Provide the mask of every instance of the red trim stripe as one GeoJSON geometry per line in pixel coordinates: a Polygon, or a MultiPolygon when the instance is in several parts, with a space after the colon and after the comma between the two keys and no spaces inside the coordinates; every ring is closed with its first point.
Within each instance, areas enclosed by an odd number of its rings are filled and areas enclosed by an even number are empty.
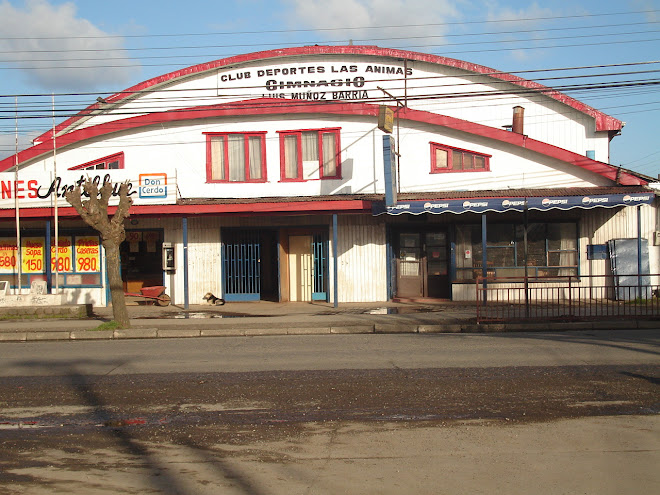
{"type": "MultiPolygon", "coordinates": [[[[167,215],[194,216],[198,215],[265,214],[295,214],[312,212],[316,214],[331,213],[370,213],[372,208],[372,201],[360,200],[341,200],[337,201],[320,201],[278,202],[221,204],[158,205],[132,205],[130,211],[131,215],[146,215],[150,216],[167,215]]],[[[54,208],[21,208],[20,213],[22,218],[45,218],[54,216],[54,208]]],[[[58,212],[58,217],[80,217],[73,207],[59,207],[58,212]]],[[[0,209],[0,219],[15,219],[15,209],[0,209]]],[[[117,207],[109,207],[109,213],[113,214],[117,207]]]]}
{"type": "MultiPolygon", "coordinates": [[[[446,57],[409,51],[368,46],[306,46],[271,50],[239,55],[197,65],[175,71],[144,81],[105,99],[106,103],[118,103],[132,96],[137,92],[153,90],[166,83],[170,84],[176,80],[228,66],[258,60],[266,60],[283,57],[332,54],[366,55],[426,62],[456,68],[502,80],[525,88],[542,91],[546,95],[594,118],[596,131],[617,131],[622,129],[623,123],[619,120],[601,112],[581,102],[541,84],[507,73],[500,72],[488,67],[446,57]]],[[[88,116],[94,111],[101,108],[101,103],[94,103],[75,116],[64,121],[56,127],[56,133],[74,124],[78,119],[88,116]]],[[[37,138],[35,141],[50,140],[52,135],[52,129],[37,138]]]]}
{"type": "MultiPolygon", "coordinates": [[[[257,99],[247,101],[198,107],[148,114],[105,123],[71,132],[57,138],[58,149],[86,140],[118,132],[164,123],[222,117],[264,115],[301,114],[352,115],[378,117],[378,105],[362,103],[334,102],[315,103],[301,102],[299,106],[295,100],[257,99]]],[[[508,131],[425,111],[402,108],[399,112],[399,117],[406,120],[436,125],[495,140],[530,150],[571,164],[598,174],[622,185],[644,185],[648,183],[636,175],[621,170],[613,166],[561,148],[508,131]]],[[[52,153],[52,144],[48,142],[27,149],[19,153],[19,163],[36,158],[46,153],[52,153]]],[[[6,170],[14,165],[15,156],[11,156],[0,162],[0,171],[6,170]]]]}

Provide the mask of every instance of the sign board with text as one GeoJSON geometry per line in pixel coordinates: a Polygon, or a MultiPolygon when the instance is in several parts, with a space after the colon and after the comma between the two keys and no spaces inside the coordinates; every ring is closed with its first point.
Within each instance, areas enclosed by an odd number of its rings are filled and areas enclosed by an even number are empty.
{"type": "Polygon", "coordinates": [[[55,178],[51,174],[43,173],[39,174],[30,172],[20,173],[17,181],[13,172],[9,173],[0,173],[0,209],[14,209],[18,198],[19,208],[33,208],[54,207],[56,197],[59,207],[70,207],[65,198],[66,191],[73,187],[80,187],[89,178],[96,182],[99,188],[106,182],[110,182],[113,187],[113,194],[110,200],[110,205],[118,204],[119,187],[123,182],[128,182],[129,194],[135,205],[161,204],[176,204],[176,176],[170,172],[135,174],[124,170],[81,170],[76,171],[64,171],[55,178]]]}

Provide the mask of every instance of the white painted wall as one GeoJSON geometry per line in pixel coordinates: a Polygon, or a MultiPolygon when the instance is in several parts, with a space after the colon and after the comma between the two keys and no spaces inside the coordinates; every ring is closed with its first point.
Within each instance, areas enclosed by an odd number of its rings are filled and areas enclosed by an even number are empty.
{"type": "Polygon", "coordinates": [[[94,116],[80,125],[84,128],[111,121],[152,112],[234,102],[264,97],[281,97],[292,99],[292,93],[308,92],[324,93],[324,100],[345,99],[332,93],[354,90],[365,90],[369,100],[380,100],[385,96],[378,85],[399,99],[407,99],[408,107],[458,118],[496,128],[511,124],[513,107],[519,105],[525,107],[525,133],[532,138],[585,155],[587,150],[596,150],[596,160],[608,161],[609,140],[606,132],[595,132],[594,118],[541,94],[517,96],[518,86],[456,68],[409,60],[408,67],[413,73],[405,79],[400,75],[367,72],[368,67],[382,66],[403,68],[403,62],[398,59],[365,55],[309,55],[247,62],[171,81],[160,87],[153,87],[136,97],[110,107],[100,115],[94,116]],[[269,89],[269,81],[285,84],[289,81],[331,81],[340,81],[332,86],[317,88],[301,88],[269,89]],[[260,72],[288,69],[300,69],[306,67],[324,67],[324,72],[295,76],[279,74],[275,76],[258,76],[260,72]],[[360,87],[340,82],[357,77],[364,77],[364,85],[360,87]],[[335,72],[341,67],[350,67],[354,72],[335,72]],[[238,75],[250,73],[250,78],[235,79],[238,75]],[[512,90],[510,95],[500,93],[512,90]],[[497,94],[489,95],[494,90],[497,94]]]}
{"type": "MultiPolygon", "coordinates": [[[[57,170],[63,170],[122,151],[125,155],[125,169],[137,173],[175,171],[180,198],[243,198],[316,196],[320,195],[384,193],[382,145],[382,132],[376,129],[373,121],[356,118],[333,120],[318,118],[294,118],[284,121],[277,118],[241,119],[237,118],[163,126],[110,137],[106,140],[61,151],[57,156],[57,170]],[[341,127],[342,178],[337,180],[312,180],[304,182],[280,182],[280,144],[278,131],[341,127]],[[258,132],[266,132],[267,181],[263,183],[206,183],[206,132],[258,132]]],[[[403,121],[400,131],[400,192],[483,190],[519,188],[583,187],[608,184],[607,180],[601,176],[527,150],[435,126],[412,124],[403,121]],[[489,172],[444,173],[430,174],[431,160],[430,146],[432,142],[492,155],[489,172]]],[[[29,165],[25,170],[49,173],[53,170],[52,155],[29,165]]]]}

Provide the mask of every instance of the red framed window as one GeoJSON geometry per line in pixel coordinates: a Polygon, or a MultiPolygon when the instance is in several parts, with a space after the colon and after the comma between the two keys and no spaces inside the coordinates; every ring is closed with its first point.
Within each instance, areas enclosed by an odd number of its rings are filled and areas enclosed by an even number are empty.
{"type": "Polygon", "coordinates": [[[69,168],[69,170],[99,170],[122,169],[124,168],[124,153],[120,152],[106,157],[69,168]]]}
{"type": "Polygon", "coordinates": [[[302,181],[320,179],[336,179],[341,178],[340,142],[340,128],[329,128],[327,129],[318,129],[287,131],[278,131],[280,138],[281,181],[302,181]]]}
{"type": "Polygon", "coordinates": [[[484,154],[462,149],[447,146],[436,143],[431,143],[431,173],[464,172],[476,172],[489,171],[489,161],[492,155],[484,154]]]}
{"type": "Polygon", "coordinates": [[[207,151],[207,182],[266,182],[265,132],[254,132],[252,133],[206,133],[207,151]]]}

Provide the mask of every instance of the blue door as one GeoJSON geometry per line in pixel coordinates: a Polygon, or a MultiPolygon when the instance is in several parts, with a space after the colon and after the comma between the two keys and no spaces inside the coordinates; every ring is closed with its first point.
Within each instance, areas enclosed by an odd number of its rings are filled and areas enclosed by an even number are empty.
{"type": "Polygon", "coordinates": [[[230,301],[250,301],[263,300],[278,301],[280,297],[279,290],[279,262],[278,231],[274,229],[230,229],[222,229],[222,283],[224,299],[230,301]]]}
{"type": "Polygon", "coordinates": [[[228,301],[249,301],[260,300],[261,296],[261,245],[259,232],[254,230],[231,230],[223,232],[222,256],[223,280],[223,289],[224,299],[228,301]]]}
{"type": "Polygon", "coordinates": [[[327,237],[322,234],[314,234],[312,242],[313,266],[313,283],[312,300],[317,300],[328,301],[328,291],[327,287],[328,283],[328,246],[327,237]]]}

